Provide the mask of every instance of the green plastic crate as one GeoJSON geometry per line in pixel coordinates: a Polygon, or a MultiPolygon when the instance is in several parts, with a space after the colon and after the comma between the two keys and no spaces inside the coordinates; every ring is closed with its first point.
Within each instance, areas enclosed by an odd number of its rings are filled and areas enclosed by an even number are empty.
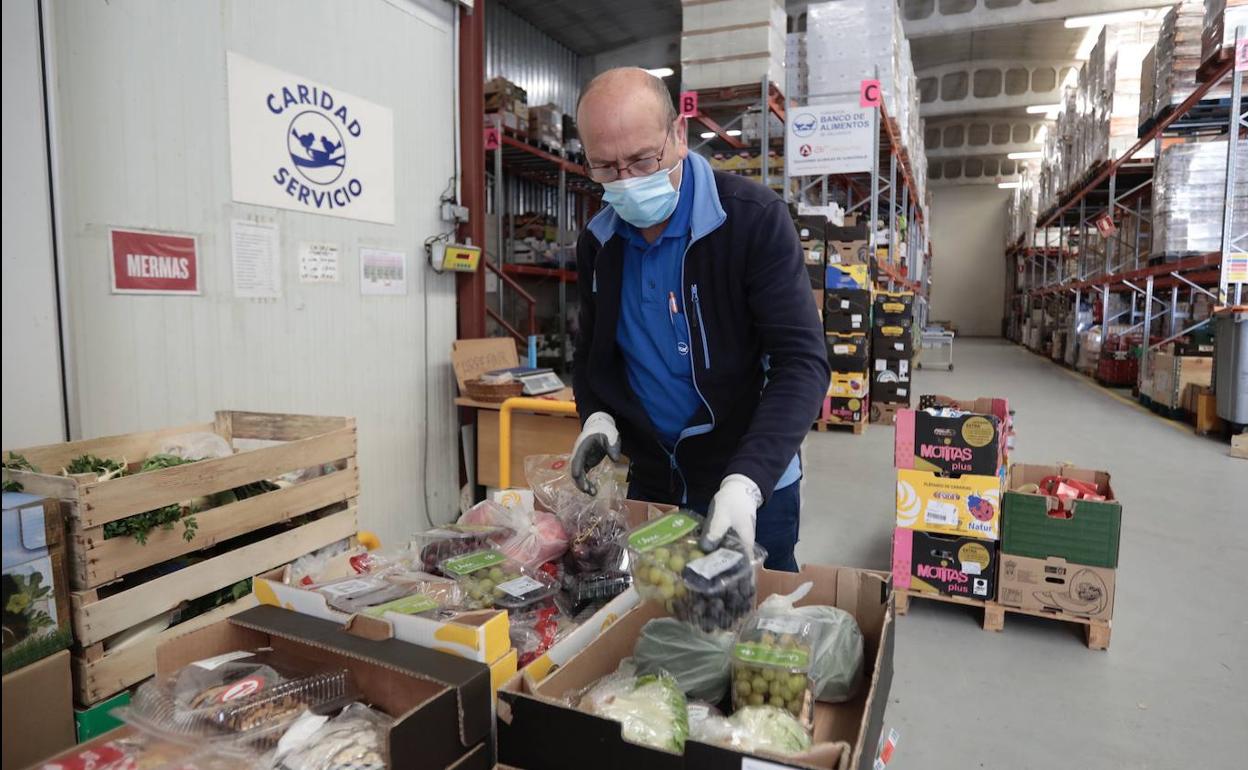
{"type": "Polygon", "coordinates": [[[1003,553],[1040,559],[1056,556],[1076,564],[1116,569],[1118,562],[1122,507],[1114,497],[1108,473],[1065,466],[1015,465],[1011,469],[1002,505],[1002,526],[1001,549],[1003,553]],[[1050,516],[1049,511],[1058,507],[1056,498],[1039,494],[1021,493],[1014,490],[1027,483],[1039,483],[1044,477],[1058,475],[1086,482],[1095,482],[1110,500],[1105,502],[1077,501],[1072,506],[1070,519],[1050,516]]]}

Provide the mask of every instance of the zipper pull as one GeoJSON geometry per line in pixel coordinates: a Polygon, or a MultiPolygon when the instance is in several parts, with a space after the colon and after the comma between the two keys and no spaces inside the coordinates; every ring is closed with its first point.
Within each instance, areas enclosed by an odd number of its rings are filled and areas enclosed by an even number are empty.
{"type": "MultiPolygon", "coordinates": [[[[692,329],[697,329],[699,324],[699,319],[700,313],[696,312],[687,312],[686,316],[692,329]]],[[[695,284],[690,286],[690,295],[692,304],[696,307],[699,304],[697,286],[695,284]]]]}

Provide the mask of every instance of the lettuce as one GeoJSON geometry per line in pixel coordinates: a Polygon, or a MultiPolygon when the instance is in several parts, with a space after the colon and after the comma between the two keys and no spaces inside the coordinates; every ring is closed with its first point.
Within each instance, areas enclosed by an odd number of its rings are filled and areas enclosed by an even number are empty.
{"type": "Polygon", "coordinates": [[[732,743],[736,748],[748,752],[765,751],[783,755],[799,753],[811,748],[811,738],[799,721],[786,710],[767,705],[743,707],[734,712],[728,720],[734,729],[732,743]]]}
{"type": "Polygon", "coordinates": [[[688,734],[688,718],[685,696],[672,676],[666,673],[636,677],[632,684],[594,703],[594,711],[602,716],[621,722],[625,740],[682,754],[688,734]]]}

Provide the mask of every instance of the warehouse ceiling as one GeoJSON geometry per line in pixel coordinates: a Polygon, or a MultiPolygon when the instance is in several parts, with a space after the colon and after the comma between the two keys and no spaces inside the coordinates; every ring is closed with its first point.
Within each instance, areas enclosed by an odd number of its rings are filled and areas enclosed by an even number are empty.
{"type": "Polygon", "coordinates": [[[542,0],[499,0],[499,3],[563,45],[582,56],[594,55],[658,37],[678,35],[681,27],[681,12],[679,0],[542,0]]]}

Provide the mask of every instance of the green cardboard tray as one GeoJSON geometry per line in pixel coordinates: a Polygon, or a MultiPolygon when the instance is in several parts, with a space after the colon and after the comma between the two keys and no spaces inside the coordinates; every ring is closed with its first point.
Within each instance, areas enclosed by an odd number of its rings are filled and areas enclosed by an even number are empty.
{"type": "Polygon", "coordinates": [[[1105,502],[1077,501],[1072,507],[1072,517],[1068,519],[1049,516],[1049,508],[1056,505],[1055,499],[1039,494],[1012,492],[1024,483],[1037,483],[1047,475],[1063,475],[1081,480],[1095,481],[1113,496],[1108,473],[1061,466],[1015,465],[1011,470],[1002,506],[1002,525],[1001,548],[1003,553],[1040,559],[1056,556],[1073,563],[1114,569],[1118,564],[1122,506],[1116,499],[1105,502]]]}

